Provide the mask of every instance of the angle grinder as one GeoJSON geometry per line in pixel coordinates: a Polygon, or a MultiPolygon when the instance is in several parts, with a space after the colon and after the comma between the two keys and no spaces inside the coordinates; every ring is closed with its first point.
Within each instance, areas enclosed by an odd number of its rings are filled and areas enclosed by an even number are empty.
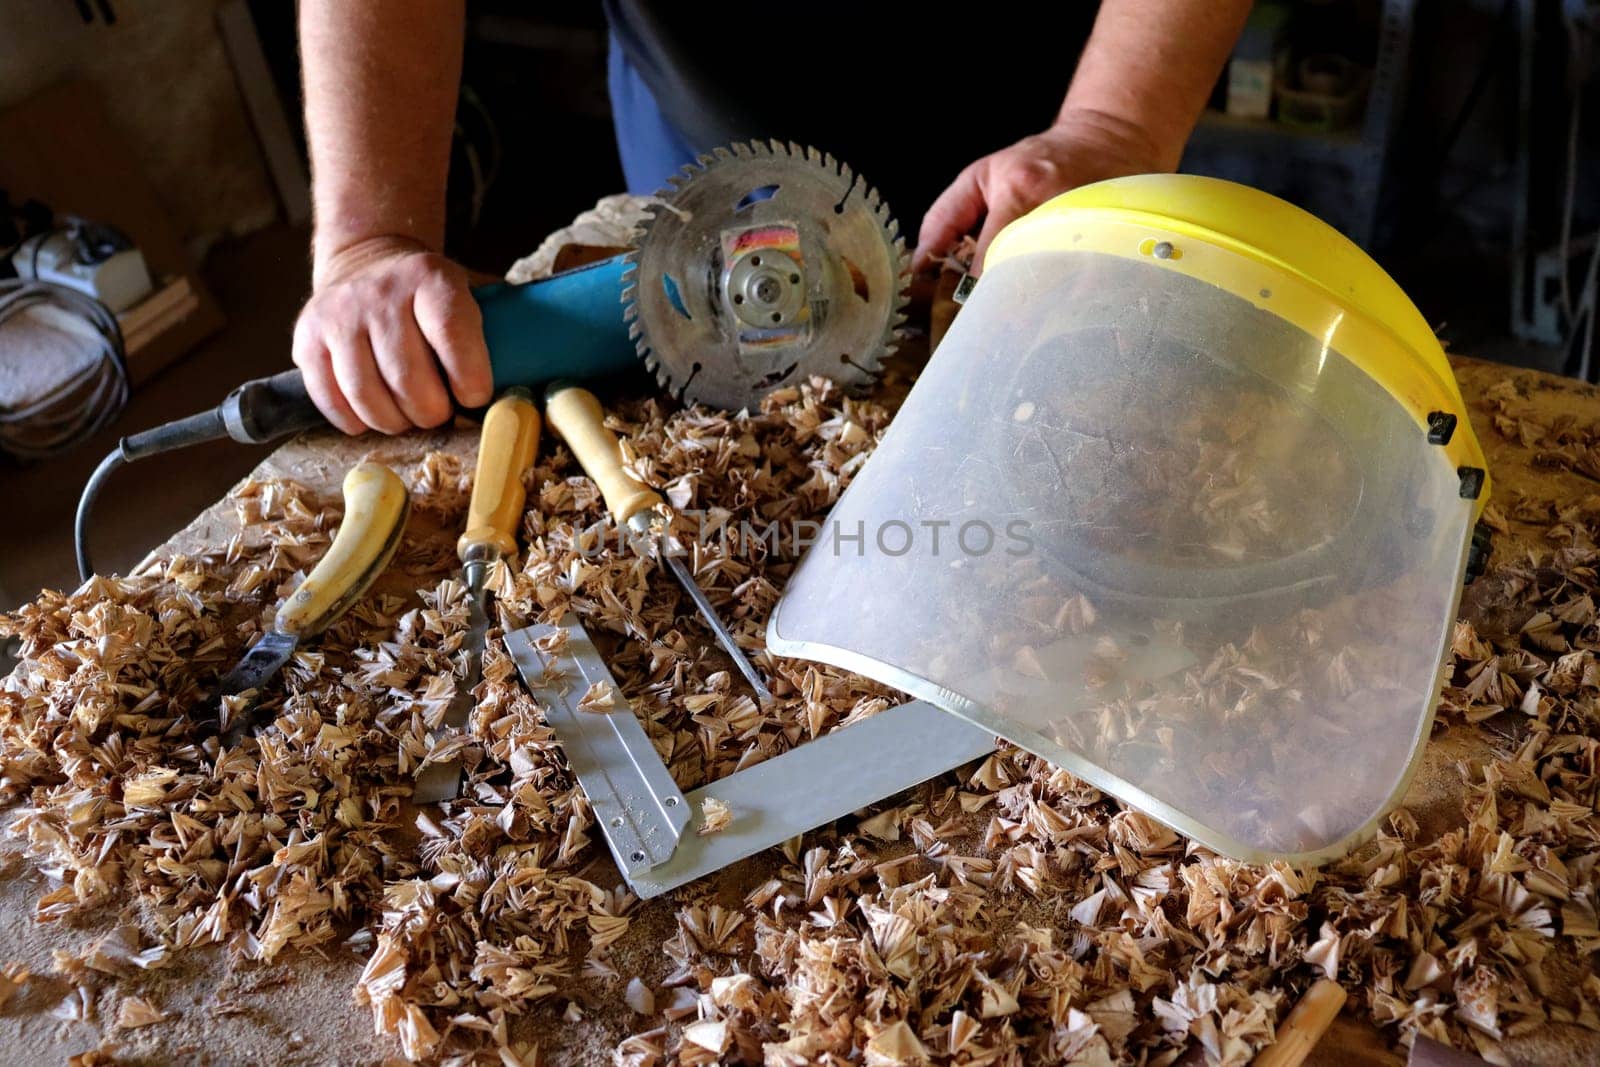
{"type": "MultiPolygon", "coordinates": [[[[755,141],[717,149],[684,168],[651,200],[628,253],[526,284],[495,283],[476,289],[496,391],[512,386],[538,387],[557,379],[597,379],[646,367],[669,394],[684,401],[732,410],[756,406],[767,393],[818,374],[855,390],[870,385],[901,337],[910,265],[897,223],[873,187],[832,156],[800,144],[755,141]]],[[[241,384],[214,408],[124,437],[86,482],[75,518],[75,544],[81,580],[94,572],[86,542],[94,502],[105,482],[121,465],[153,455],[224,438],[252,445],[327,425],[296,369],[241,384]]]]}

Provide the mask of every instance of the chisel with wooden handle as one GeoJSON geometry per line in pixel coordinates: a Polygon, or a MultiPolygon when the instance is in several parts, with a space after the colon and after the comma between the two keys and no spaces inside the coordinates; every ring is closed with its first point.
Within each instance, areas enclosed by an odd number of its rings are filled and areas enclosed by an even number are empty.
{"type": "Polygon", "coordinates": [[[409,511],[409,497],[404,483],[393,471],[376,463],[364,462],[349,470],[343,482],[345,515],[327,552],[276,613],[272,629],[263,635],[222,680],[219,691],[212,701],[224,748],[232,748],[258,723],[260,690],[290,658],[301,642],[316,637],[339,619],[366,591],[391,560],[398,547],[409,511]],[[255,695],[223,716],[228,697],[251,693],[255,695]]]}
{"type": "MultiPolygon", "coordinates": [[[[496,560],[512,560],[517,553],[517,535],[525,501],[522,474],[532,463],[539,444],[540,416],[529,391],[514,387],[489,408],[483,423],[466,528],[457,543],[457,554],[463,565],[463,579],[469,593],[469,629],[462,648],[467,658],[467,670],[443,716],[442,726],[457,729],[465,727],[474,705],[473,690],[481,679],[482,657],[489,625],[489,593],[485,586],[489,569],[496,560]]],[[[459,758],[426,763],[417,776],[412,800],[420,804],[436,803],[459,796],[461,773],[459,758]]]]}
{"type": "MultiPolygon", "coordinates": [[[[604,411],[595,395],[570,381],[553,382],[546,390],[546,418],[552,431],[564,440],[590,478],[595,481],[615,522],[641,535],[649,536],[651,510],[663,500],[658,492],[629,476],[623,466],[623,456],[619,440],[604,425],[604,411]]],[[[702,589],[680,559],[661,546],[658,556],[691,598],[709,627],[754,691],[761,705],[770,704],[772,697],[759,673],[729,632],[702,589]]]]}

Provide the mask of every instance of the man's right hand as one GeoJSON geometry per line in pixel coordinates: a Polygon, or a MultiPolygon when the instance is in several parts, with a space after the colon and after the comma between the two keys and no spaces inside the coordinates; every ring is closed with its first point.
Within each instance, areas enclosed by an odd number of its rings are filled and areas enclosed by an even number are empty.
{"type": "Polygon", "coordinates": [[[316,265],[312,295],[296,321],[292,359],[302,370],[310,395],[330,422],[349,435],[372,429],[388,434],[441,425],[451,417],[454,401],[467,408],[488,404],[492,391],[492,377],[479,308],[470,293],[465,269],[414,240],[399,237],[375,237],[350,245],[316,265]]]}

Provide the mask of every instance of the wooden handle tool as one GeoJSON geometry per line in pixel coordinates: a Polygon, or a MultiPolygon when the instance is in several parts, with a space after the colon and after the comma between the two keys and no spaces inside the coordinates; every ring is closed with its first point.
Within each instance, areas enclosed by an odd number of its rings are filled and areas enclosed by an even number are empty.
{"type": "MultiPolygon", "coordinates": [[[[492,404],[484,417],[466,528],[456,544],[469,594],[469,628],[461,647],[467,658],[467,670],[441,720],[443,726],[464,729],[476,704],[473,692],[481,679],[483,654],[490,625],[490,596],[486,583],[489,566],[496,560],[514,558],[525,499],[522,476],[537,454],[541,424],[537,409],[526,389],[512,388],[492,404]]],[[[413,802],[428,805],[460,796],[462,766],[459,758],[427,763],[418,773],[413,788],[413,802]]]]}
{"type": "MultiPolygon", "coordinates": [[[[552,431],[566,442],[587,474],[598,485],[614,521],[641,534],[649,533],[651,508],[663,501],[659,493],[631,477],[625,470],[621,442],[604,425],[604,412],[597,398],[587,390],[568,381],[556,381],[546,389],[546,419],[552,431]]],[[[726,627],[701,588],[679,558],[662,550],[659,554],[663,563],[687,592],[720,643],[764,706],[773,699],[760,675],[726,627]]]]}
{"type": "Polygon", "coordinates": [[[1260,1051],[1253,1061],[1253,1067],[1297,1067],[1307,1058],[1341,1011],[1347,999],[1346,991],[1335,981],[1325,978],[1314,983],[1298,1001],[1282,1024],[1278,1026],[1274,1043],[1260,1051]]]}
{"type": "Polygon", "coordinates": [[[388,564],[397,549],[409,510],[409,498],[405,485],[394,472],[379,464],[364,462],[349,470],[343,482],[345,515],[327,552],[276,614],[274,629],[302,640],[323,632],[359,599],[388,564]]]}
{"type": "Polygon", "coordinates": [[[389,469],[376,463],[361,463],[347,473],[343,485],[345,515],[327,552],[276,613],[272,629],[265,633],[221,681],[218,693],[207,705],[201,721],[217,723],[223,749],[231,748],[259,723],[258,692],[288,660],[302,641],[314,637],[330,626],[362,596],[390,562],[399,545],[409,509],[409,497],[403,481],[389,469]],[[224,716],[224,698],[253,692],[257,695],[224,716]]]}
{"type": "Polygon", "coordinates": [[[488,409],[483,423],[466,528],[457,543],[457,554],[463,563],[516,556],[516,537],[526,499],[521,477],[537,454],[541,425],[540,416],[530,394],[521,388],[510,390],[488,409]]]}
{"type": "Polygon", "coordinates": [[[626,474],[620,440],[604,426],[604,412],[598,400],[591,392],[568,381],[557,381],[548,387],[545,394],[547,420],[552,431],[565,441],[587,474],[601,490],[608,510],[618,525],[640,529],[637,517],[643,515],[643,527],[648,530],[648,512],[663,500],[659,493],[626,474]]]}

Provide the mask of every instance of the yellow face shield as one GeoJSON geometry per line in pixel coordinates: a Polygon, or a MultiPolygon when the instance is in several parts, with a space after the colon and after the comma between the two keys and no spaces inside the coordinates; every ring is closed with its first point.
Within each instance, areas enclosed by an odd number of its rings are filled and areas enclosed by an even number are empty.
{"type": "Polygon", "coordinates": [[[775,652],[832,662],[898,687],[1010,739],[1223,853],[1243,859],[1324,862],[1361,842],[1402,795],[1431,722],[1475,523],[1489,492],[1482,456],[1440,345],[1400,289],[1359,249],[1313,217],[1255,190],[1196,176],[1147,176],[1102,183],[1063,195],[1010,226],[993,242],[984,275],[873,456],[844,495],[774,611],[767,639],[775,652]]]}

